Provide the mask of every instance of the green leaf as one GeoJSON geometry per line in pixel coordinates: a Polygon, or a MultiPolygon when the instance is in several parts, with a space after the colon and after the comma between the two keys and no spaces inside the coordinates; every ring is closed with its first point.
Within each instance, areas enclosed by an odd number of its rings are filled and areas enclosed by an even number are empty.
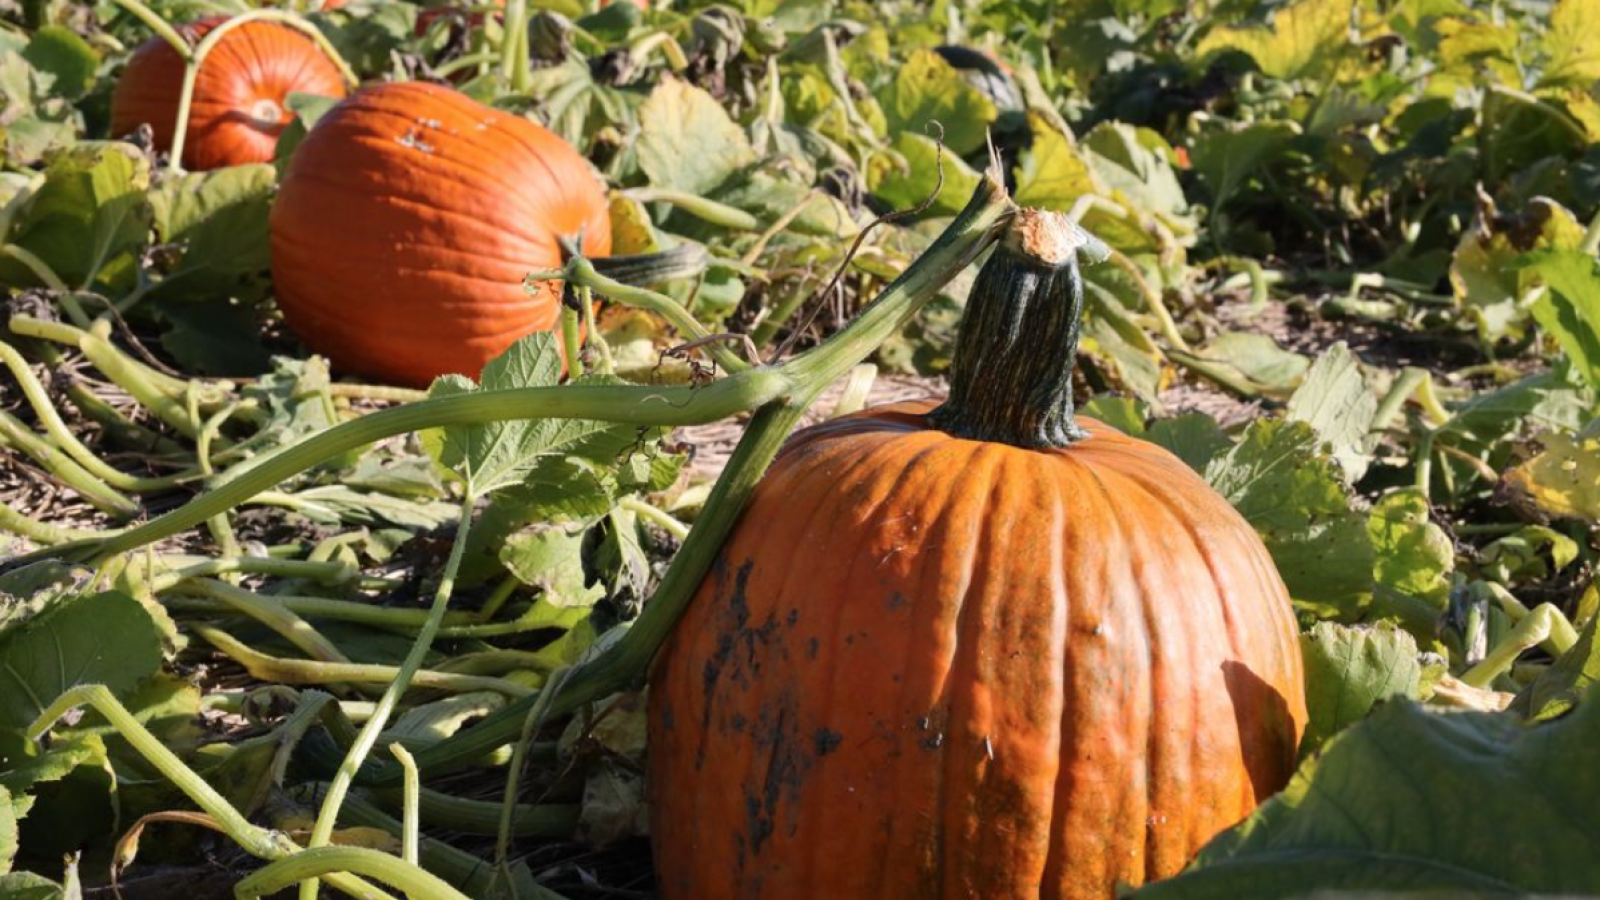
{"type": "Polygon", "coordinates": [[[252,306],[220,297],[211,302],[185,302],[159,303],[160,313],[167,327],[161,336],[162,347],[181,365],[199,374],[227,377],[256,376],[272,368],[273,360],[261,339],[261,318],[252,306]]]}
{"type": "Polygon", "coordinates": [[[1146,439],[1167,449],[1196,471],[1203,473],[1216,456],[1231,447],[1232,443],[1217,422],[1209,415],[1202,413],[1189,413],[1169,419],[1160,420],[1150,426],[1146,439]]]}
{"type": "Polygon", "coordinates": [[[1550,12],[1549,27],[1541,42],[1548,59],[1539,83],[1544,87],[1570,85],[1587,89],[1600,77],[1600,0],[1560,0],[1550,12]]]}
{"type": "MultiPolygon", "coordinates": [[[[35,254],[72,287],[94,282],[131,284],[135,261],[134,253],[146,242],[152,214],[146,194],[150,177],[148,160],[130,144],[87,142],[54,156],[46,172],[46,182],[14,224],[14,241],[35,254]]],[[[23,284],[33,282],[32,276],[19,276],[10,283],[23,284]]],[[[0,268],[0,278],[12,271],[0,268]]]]}
{"type": "MultiPolygon", "coordinates": [[[[601,434],[637,433],[637,429],[601,422],[572,419],[549,419],[503,422],[446,428],[438,448],[429,447],[436,459],[463,479],[475,496],[485,496],[494,491],[524,482],[543,457],[561,456],[601,434]]],[[[483,368],[479,386],[460,376],[448,376],[435,380],[430,397],[489,390],[555,385],[561,373],[561,359],[555,337],[545,332],[522,338],[483,368]]],[[[606,383],[604,379],[590,378],[583,383],[606,383]]]]}
{"type": "Polygon", "coordinates": [[[41,876],[28,872],[15,872],[8,874],[0,875],[0,896],[10,900],[66,900],[61,886],[41,876]]]}
{"type": "MultiPolygon", "coordinates": [[[[18,850],[19,838],[17,817],[10,792],[4,787],[0,785],[0,877],[10,873],[18,850]]],[[[0,888],[3,888],[4,882],[0,880],[0,888]]],[[[11,896],[9,893],[0,896],[11,896]]]]}
{"type": "Polygon", "coordinates": [[[640,131],[636,146],[639,164],[652,185],[702,194],[716,187],[756,158],[743,131],[709,93],[675,78],[667,77],[662,79],[638,111],[640,131]]]}
{"type": "Polygon", "coordinates": [[[1252,421],[1239,444],[1207,466],[1204,477],[1259,531],[1296,603],[1319,616],[1354,615],[1369,596],[1372,584],[1373,550],[1364,519],[1352,511],[1340,470],[1317,449],[1320,441],[1314,430],[1306,423],[1277,420],[1252,421]]]}
{"type": "Polygon", "coordinates": [[[920,206],[938,191],[928,213],[950,215],[960,212],[982,177],[952,152],[939,153],[939,144],[932,138],[916,132],[907,131],[898,133],[893,142],[894,154],[880,154],[873,157],[867,169],[867,183],[874,196],[895,209],[909,209],[920,206]],[[940,168],[944,171],[941,187],[940,168]]]}
{"type": "Polygon", "coordinates": [[[1336,734],[1366,716],[1379,702],[1398,696],[1416,699],[1419,694],[1422,670],[1417,658],[1418,647],[1409,633],[1390,626],[1348,626],[1321,621],[1301,636],[1307,696],[1308,722],[1302,741],[1302,755],[1313,753],[1336,734]]]}
{"type": "Polygon", "coordinates": [[[1196,141],[1192,158],[1194,169],[1210,192],[1213,211],[1225,209],[1241,187],[1267,164],[1284,154],[1301,130],[1291,121],[1271,119],[1206,132],[1196,141]]]}
{"type": "MultiPolygon", "coordinates": [[[[1198,225],[1172,164],[1173,149],[1157,131],[1116,122],[1106,122],[1095,126],[1081,141],[1079,148],[1105,195],[1141,214],[1157,216],[1181,243],[1190,243],[1198,225]]],[[[1098,220],[1087,216],[1082,225],[1097,234],[1098,220]]]]}
{"type": "Polygon", "coordinates": [[[1543,671],[1516,696],[1510,710],[1534,721],[1545,721],[1564,715],[1585,699],[1594,684],[1600,680],[1600,641],[1596,640],[1597,629],[1600,625],[1600,617],[1593,617],[1583,631],[1577,644],[1561,655],[1551,667],[1543,671]]]}
{"type": "Polygon", "coordinates": [[[66,602],[66,597],[77,593],[92,575],[89,570],[53,560],[41,560],[0,574],[0,641],[58,602],[66,602]]]}
{"type": "Polygon", "coordinates": [[[964,156],[984,146],[988,127],[998,117],[998,111],[991,100],[973,86],[952,66],[934,51],[925,49],[913,52],[897,70],[893,79],[878,96],[888,127],[888,135],[897,139],[903,133],[937,136],[939,130],[929,127],[932,121],[942,126],[944,144],[957,155],[964,156]]]}
{"type": "Polygon", "coordinates": [[[1374,578],[1377,583],[1417,598],[1442,611],[1447,603],[1455,560],[1454,547],[1448,535],[1430,520],[1428,500],[1419,489],[1410,488],[1392,491],[1375,504],[1368,520],[1368,533],[1375,553],[1374,578]]]}
{"type": "Polygon", "coordinates": [[[1369,433],[1377,407],[1377,400],[1367,383],[1354,356],[1342,340],[1326,350],[1311,366],[1303,382],[1287,403],[1286,418],[1310,424],[1323,441],[1328,452],[1340,463],[1349,484],[1359,480],[1369,466],[1372,443],[1369,433]]]}
{"type": "Polygon", "coordinates": [[[0,786],[9,792],[18,823],[20,855],[35,859],[75,851],[96,839],[103,839],[115,822],[115,780],[105,745],[99,736],[66,734],[53,738],[48,750],[27,747],[22,756],[0,754],[0,786]]]}
{"type": "Polygon", "coordinates": [[[1353,0],[1300,0],[1292,5],[1277,7],[1270,26],[1221,27],[1212,31],[1201,40],[1194,53],[1202,60],[1228,50],[1238,50],[1250,56],[1264,73],[1279,79],[1311,78],[1320,79],[1333,72],[1350,49],[1349,35],[1353,0]]]}
{"type": "Polygon", "coordinates": [[[1130,436],[1144,436],[1147,411],[1144,404],[1133,398],[1121,397],[1107,394],[1096,396],[1078,408],[1078,413],[1103,422],[1130,436]]]}
{"type": "Polygon", "coordinates": [[[274,168],[279,175],[285,171],[294,152],[318,120],[338,103],[339,99],[300,92],[291,92],[285,98],[284,105],[294,116],[280,134],[274,150],[274,168]]]}
{"type": "Polygon", "coordinates": [[[1600,267],[1592,254],[1579,249],[1552,249],[1533,251],[1521,259],[1520,269],[1537,277],[1549,289],[1534,305],[1532,311],[1539,324],[1556,338],[1576,371],[1592,388],[1600,388],[1600,267]]]}
{"type": "Polygon", "coordinates": [[[49,74],[52,79],[49,89],[51,94],[74,101],[84,96],[93,85],[100,58],[93,48],[72,30],[58,25],[47,25],[35,33],[22,54],[23,58],[38,71],[49,74]]]}
{"type": "MultiPolygon", "coordinates": [[[[234,296],[248,277],[265,275],[271,264],[268,218],[276,179],[274,169],[266,163],[228,167],[208,172],[191,173],[166,180],[150,196],[156,234],[162,242],[182,245],[183,253],[177,264],[167,271],[157,294],[162,297],[194,301],[234,296]]],[[[258,284],[249,296],[252,300],[262,292],[258,284]]]]}
{"type": "Polygon", "coordinates": [[[590,586],[584,571],[582,551],[587,528],[561,525],[542,525],[525,529],[507,539],[500,555],[501,561],[523,583],[544,588],[544,599],[556,607],[590,607],[605,594],[598,585],[590,586]]]}
{"type": "Polygon", "coordinates": [[[122,698],[159,669],[162,661],[162,634],[146,610],[137,600],[116,591],[63,600],[0,640],[0,729],[25,729],[53,700],[72,687],[87,684],[101,684],[122,698]]]}
{"type": "Polygon", "coordinates": [[[1586,894],[1600,881],[1600,768],[1587,763],[1600,737],[1600,704],[1581,704],[1573,715],[1534,728],[1507,714],[1431,712],[1409,701],[1394,701],[1332,740],[1321,755],[1306,762],[1285,790],[1240,825],[1203,847],[1188,872],[1134,893],[1136,900],[1203,900],[1246,897],[1263,900],[1304,896],[1308,889],[1385,889],[1586,894]]]}

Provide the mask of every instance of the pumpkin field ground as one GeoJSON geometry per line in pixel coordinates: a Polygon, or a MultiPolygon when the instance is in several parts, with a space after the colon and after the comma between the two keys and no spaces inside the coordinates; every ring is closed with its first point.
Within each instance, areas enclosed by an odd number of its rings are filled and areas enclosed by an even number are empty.
{"type": "Polygon", "coordinates": [[[0,0],[0,900],[390,896],[432,900],[768,897],[985,896],[993,900],[1600,896],[1600,162],[1600,0],[0,0]]]}

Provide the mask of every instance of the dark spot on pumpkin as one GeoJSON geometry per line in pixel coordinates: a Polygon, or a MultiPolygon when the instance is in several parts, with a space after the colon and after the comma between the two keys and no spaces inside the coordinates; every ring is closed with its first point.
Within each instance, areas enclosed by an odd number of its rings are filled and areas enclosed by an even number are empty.
{"type": "Polygon", "coordinates": [[[748,719],[741,713],[736,713],[730,721],[730,725],[733,731],[737,733],[742,733],[746,730],[748,723],[748,719]]]}
{"type": "Polygon", "coordinates": [[[808,659],[816,659],[820,650],[820,640],[814,637],[808,641],[807,649],[808,659]]]}
{"type": "Polygon", "coordinates": [[[664,704],[661,709],[661,713],[660,720],[664,729],[672,732],[675,728],[675,716],[674,711],[670,704],[664,704]]]}
{"type": "MultiPolygon", "coordinates": [[[[747,560],[738,569],[733,587],[723,606],[715,653],[706,661],[702,673],[702,683],[705,702],[701,725],[702,736],[709,733],[717,686],[735,651],[738,635],[744,632],[750,616],[746,595],[747,584],[754,564],[754,560],[747,560]]],[[[713,567],[712,574],[717,582],[717,594],[722,596],[727,577],[727,563],[720,556],[713,567]]],[[[695,758],[697,771],[703,765],[706,748],[703,736],[695,758]]]]}
{"type": "Polygon", "coordinates": [[[887,608],[891,611],[897,611],[907,606],[908,601],[902,592],[896,591],[891,593],[887,603],[887,608]]]}
{"type": "Polygon", "coordinates": [[[815,731],[814,740],[817,756],[825,756],[837,749],[842,742],[842,735],[827,728],[821,728],[815,731]]]}

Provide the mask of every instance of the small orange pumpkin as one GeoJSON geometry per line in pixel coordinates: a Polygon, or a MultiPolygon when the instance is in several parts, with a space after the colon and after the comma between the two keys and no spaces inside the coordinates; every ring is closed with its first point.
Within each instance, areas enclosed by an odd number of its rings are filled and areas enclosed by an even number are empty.
{"type": "MultiPolygon", "coordinates": [[[[291,91],[343,98],[348,90],[336,65],[304,34],[273,22],[250,22],[228,32],[204,60],[196,77],[182,164],[192,171],[273,160],[277,139],[292,116],[283,103],[291,91]]],[[[156,149],[167,150],[172,146],[185,64],[170,44],[158,37],[143,44],[130,59],[113,92],[111,130],[114,135],[126,135],[147,122],[153,130],[156,149]]],[[[180,34],[195,43],[227,19],[213,17],[180,27],[180,34]]]]}
{"type": "Polygon", "coordinates": [[[611,234],[605,190],[584,158],[558,136],[527,119],[477,103],[457,90],[416,82],[379,84],[363,88],[325,114],[295,151],[271,211],[272,267],[277,300],[290,326],[314,349],[344,371],[407,385],[424,385],[442,373],[478,374],[484,364],[525,334],[550,329],[559,321],[559,291],[547,283],[530,295],[522,285],[527,272],[562,265],[561,238],[581,238],[585,254],[602,257],[610,252],[611,234]]]}
{"type": "Polygon", "coordinates": [[[940,900],[1110,900],[1119,881],[1134,885],[1177,872],[1198,847],[1288,782],[1306,715],[1296,622],[1283,584],[1256,532],[1188,467],[1166,450],[1072,415],[1071,368],[1083,298],[1071,236],[1043,214],[1025,211],[974,283],[954,361],[951,400],[874,408],[797,433],[778,457],[656,662],[650,686],[649,785],[655,858],[664,900],[940,900]]]}

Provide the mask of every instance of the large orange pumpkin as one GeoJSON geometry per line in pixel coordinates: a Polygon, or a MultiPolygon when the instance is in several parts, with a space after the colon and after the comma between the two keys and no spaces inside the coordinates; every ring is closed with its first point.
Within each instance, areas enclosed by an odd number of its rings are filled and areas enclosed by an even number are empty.
{"type": "Polygon", "coordinates": [[[650,689],[649,779],[656,864],[665,900],[834,900],[972,898],[992,900],[1109,900],[1118,881],[1136,884],[1177,872],[1199,846],[1288,782],[1305,714],[1296,626],[1284,586],[1254,530],[1187,466],[1165,450],[1071,415],[1070,370],[1083,297],[1070,244],[1037,234],[1066,228],[1048,214],[1024,213],[973,287],[946,406],[913,402],[873,409],[799,432],[782,451],[656,663],[650,689]]]}
{"type": "Polygon", "coordinates": [[[559,238],[581,238],[586,255],[608,255],[611,239],[606,193],[585,159],[555,134],[515,114],[491,109],[449,88],[420,83],[392,83],[365,87],[324,115],[295,152],[270,215],[276,297],[290,326],[313,348],[343,370],[407,385],[424,385],[442,373],[478,374],[482,366],[522,336],[557,324],[561,298],[548,284],[532,295],[523,289],[524,275],[563,263],[559,238]]]}
{"type": "MultiPolygon", "coordinates": [[[[292,116],[283,103],[291,91],[343,98],[347,87],[336,65],[304,34],[272,22],[250,22],[228,32],[203,62],[196,77],[182,164],[193,171],[272,160],[278,137],[292,116]]],[[[155,38],[142,45],[131,57],[114,90],[111,133],[124,136],[146,122],[152,127],[157,150],[171,149],[183,79],[184,62],[167,41],[155,38]]],[[[227,18],[213,17],[183,26],[179,30],[190,42],[197,42],[227,18]]]]}

